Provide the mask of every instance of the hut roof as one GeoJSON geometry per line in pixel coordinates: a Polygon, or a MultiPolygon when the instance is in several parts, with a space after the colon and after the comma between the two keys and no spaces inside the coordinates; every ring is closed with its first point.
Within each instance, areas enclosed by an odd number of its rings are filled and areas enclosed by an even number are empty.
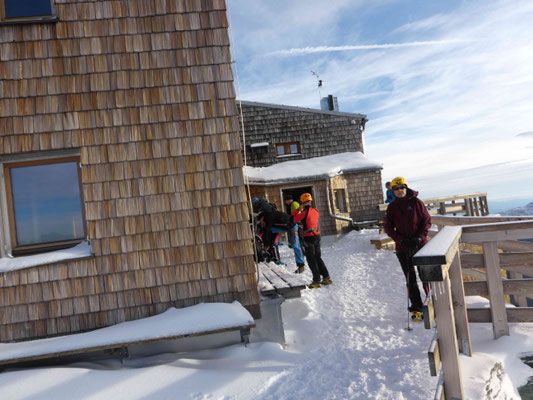
{"type": "Polygon", "coordinates": [[[351,113],[335,111],[331,111],[316,109],[286,105],[265,103],[249,101],[242,100],[240,103],[245,106],[256,106],[261,107],[282,109],[302,112],[306,112],[318,114],[322,114],[336,116],[340,116],[365,120],[367,116],[363,114],[355,113],[351,113]]]}
{"type": "Polygon", "coordinates": [[[301,160],[296,160],[288,161],[265,167],[249,167],[245,166],[243,171],[250,184],[261,185],[267,186],[295,182],[312,181],[326,178],[348,173],[383,169],[382,164],[369,160],[362,152],[348,152],[301,160]]]}

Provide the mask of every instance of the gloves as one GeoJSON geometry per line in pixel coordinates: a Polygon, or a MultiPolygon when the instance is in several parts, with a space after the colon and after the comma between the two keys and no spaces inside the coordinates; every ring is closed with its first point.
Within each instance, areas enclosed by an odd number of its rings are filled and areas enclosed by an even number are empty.
{"type": "Polygon", "coordinates": [[[421,243],[421,239],[418,237],[413,237],[411,238],[402,239],[401,241],[401,245],[407,249],[418,249],[421,243]]]}

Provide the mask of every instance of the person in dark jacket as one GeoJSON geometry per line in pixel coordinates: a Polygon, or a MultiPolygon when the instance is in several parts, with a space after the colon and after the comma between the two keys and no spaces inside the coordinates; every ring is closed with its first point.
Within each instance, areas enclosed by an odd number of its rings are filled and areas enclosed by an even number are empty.
{"type": "MultiPolygon", "coordinates": [[[[385,225],[384,229],[388,236],[393,239],[396,245],[396,254],[401,266],[406,279],[409,297],[411,304],[409,310],[412,314],[413,319],[420,320],[422,316],[422,303],[412,259],[415,253],[427,243],[427,237],[429,229],[431,226],[431,218],[423,202],[417,197],[418,193],[407,187],[407,181],[402,177],[397,177],[391,183],[395,198],[394,202],[389,203],[386,214],[385,225]]],[[[424,287],[427,296],[428,292],[428,285],[424,282],[424,287]]]]}
{"type": "MultiPolygon", "coordinates": [[[[291,222],[289,214],[279,211],[270,203],[266,199],[252,198],[253,209],[257,219],[262,225],[261,233],[264,247],[273,255],[275,262],[280,263],[279,254],[277,247],[277,239],[281,233],[289,232],[289,234],[297,232],[297,227],[291,222]]],[[[293,246],[293,250],[295,255],[295,260],[298,267],[297,271],[304,266],[303,253],[298,241],[297,246],[293,246]]]]}
{"type": "Polygon", "coordinates": [[[304,244],[305,254],[308,264],[313,276],[313,281],[308,287],[311,289],[318,288],[322,285],[328,285],[332,283],[329,273],[325,264],[321,257],[320,236],[320,232],[318,227],[319,211],[311,206],[312,196],[308,193],[303,193],[300,198],[300,207],[291,214],[291,218],[294,223],[302,223],[304,231],[304,244]]]}

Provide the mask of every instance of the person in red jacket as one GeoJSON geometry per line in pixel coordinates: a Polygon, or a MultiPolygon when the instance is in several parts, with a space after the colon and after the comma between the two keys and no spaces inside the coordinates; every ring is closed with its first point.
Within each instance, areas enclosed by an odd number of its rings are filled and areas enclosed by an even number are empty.
{"type": "Polygon", "coordinates": [[[312,196],[308,193],[303,193],[300,198],[300,207],[291,214],[291,220],[295,223],[302,223],[304,231],[304,242],[305,254],[311,271],[313,276],[313,281],[308,287],[311,289],[318,288],[322,285],[328,285],[332,283],[329,273],[324,262],[321,257],[320,236],[320,232],[318,227],[319,211],[311,206],[312,196]]]}
{"type": "MultiPolygon", "coordinates": [[[[419,193],[407,187],[407,181],[402,177],[397,177],[391,183],[395,198],[395,202],[389,203],[387,209],[384,229],[388,236],[393,239],[396,245],[396,254],[406,278],[408,293],[411,304],[409,310],[412,314],[412,318],[416,320],[422,320],[422,303],[412,259],[415,253],[427,243],[427,239],[428,231],[431,226],[431,218],[423,202],[417,197],[419,193]]],[[[424,283],[424,289],[427,296],[429,289],[427,283],[424,283]]]]}

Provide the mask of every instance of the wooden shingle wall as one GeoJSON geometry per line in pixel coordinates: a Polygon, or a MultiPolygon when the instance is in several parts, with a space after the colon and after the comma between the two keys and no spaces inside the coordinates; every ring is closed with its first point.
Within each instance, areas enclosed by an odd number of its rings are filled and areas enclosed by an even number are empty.
{"type": "Polygon", "coordinates": [[[103,1],[55,0],[58,23],[7,25],[0,26],[0,152],[7,154],[78,148],[81,154],[83,194],[88,234],[94,254],[93,258],[35,267],[3,274],[0,278],[0,342],[11,341],[89,330],[159,313],[171,306],[183,307],[205,301],[239,301],[257,316],[258,297],[242,171],[242,162],[224,0],[123,0],[103,1]]]}
{"type": "Polygon", "coordinates": [[[245,129],[247,164],[253,167],[262,167],[286,161],[311,158],[346,152],[364,152],[362,138],[362,125],[366,120],[364,115],[335,112],[249,102],[242,102],[244,127],[245,129]],[[276,150],[276,144],[299,141],[301,154],[284,157],[277,157],[276,150]],[[265,143],[269,143],[268,147],[249,147],[255,143],[265,143]]]}

